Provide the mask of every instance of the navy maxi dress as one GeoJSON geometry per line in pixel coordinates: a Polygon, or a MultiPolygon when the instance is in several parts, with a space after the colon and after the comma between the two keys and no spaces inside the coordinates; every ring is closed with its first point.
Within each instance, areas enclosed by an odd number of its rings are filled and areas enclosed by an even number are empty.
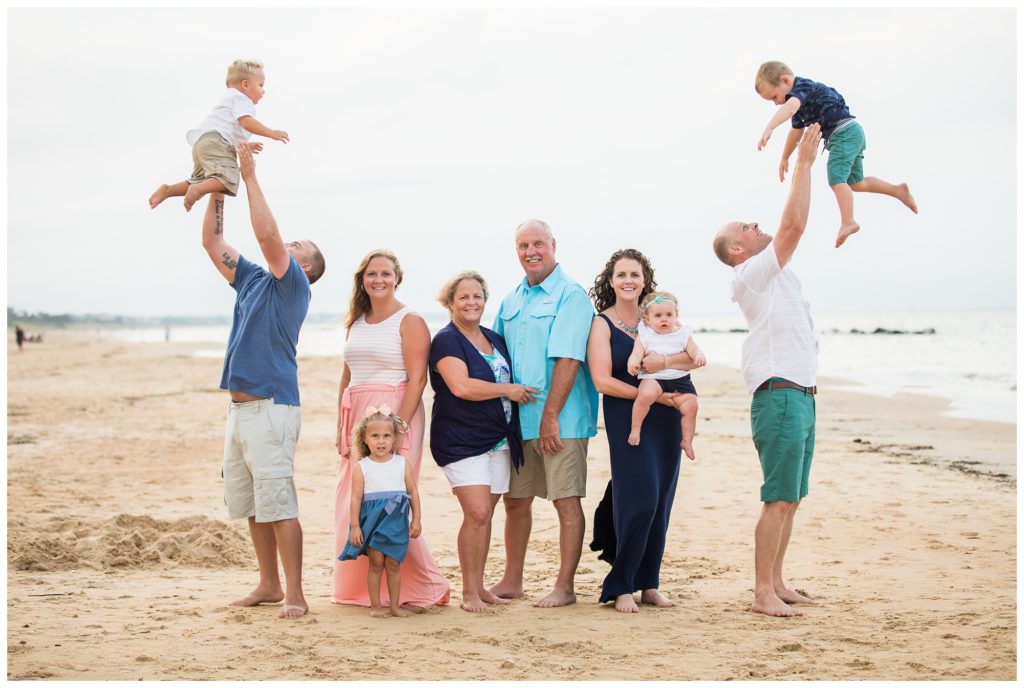
{"type": "MultiPolygon", "coordinates": [[[[659,587],[659,576],[671,510],[678,480],[681,456],[681,417],[677,409],[654,403],[644,421],[639,446],[628,445],[627,439],[630,432],[633,401],[604,394],[603,399],[604,420],[609,446],[611,473],[611,509],[607,503],[608,494],[595,515],[595,541],[591,549],[612,546],[612,552],[606,551],[600,558],[612,561],[612,567],[603,584],[600,602],[612,601],[619,595],[659,587]],[[614,523],[608,524],[609,513],[614,523]],[[609,537],[613,528],[614,542],[609,537]]],[[[609,327],[613,378],[637,387],[640,380],[627,372],[627,363],[635,342],[601,313],[609,327]]]]}

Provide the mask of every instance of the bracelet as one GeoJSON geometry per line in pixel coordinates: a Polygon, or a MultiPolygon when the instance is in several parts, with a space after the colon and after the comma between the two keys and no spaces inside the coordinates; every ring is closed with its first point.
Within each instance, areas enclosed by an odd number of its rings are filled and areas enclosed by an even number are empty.
{"type": "Polygon", "coordinates": [[[394,420],[399,430],[403,434],[408,434],[409,426],[407,422],[402,419],[397,415],[393,415],[394,420]]]}

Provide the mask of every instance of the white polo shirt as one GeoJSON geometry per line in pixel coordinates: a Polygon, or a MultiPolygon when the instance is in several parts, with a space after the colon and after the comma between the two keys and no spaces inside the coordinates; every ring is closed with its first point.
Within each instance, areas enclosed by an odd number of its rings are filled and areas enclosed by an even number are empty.
{"type": "Polygon", "coordinates": [[[221,97],[210,114],[202,120],[198,126],[186,133],[186,139],[189,145],[193,146],[203,134],[212,131],[219,132],[230,145],[235,146],[250,139],[251,135],[238,121],[242,116],[254,116],[256,111],[253,103],[248,97],[233,87],[229,87],[221,97]]]}
{"type": "Polygon", "coordinates": [[[780,377],[804,386],[814,386],[816,382],[817,359],[820,345],[810,313],[809,303],[803,298],[799,280],[789,268],[780,267],[774,245],[770,244],[757,255],[734,267],[734,279],[732,287],[732,300],[738,304],[747,322],[749,333],[742,346],[741,367],[748,390],[753,393],[760,384],[772,377],[780,377]]]}

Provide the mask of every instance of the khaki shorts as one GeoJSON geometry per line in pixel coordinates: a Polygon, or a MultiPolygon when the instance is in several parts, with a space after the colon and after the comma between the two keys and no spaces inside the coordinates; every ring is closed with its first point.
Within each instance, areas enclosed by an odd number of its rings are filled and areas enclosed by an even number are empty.
{"type": "Polygon", "coordinates": [[[240,176],[235,149],[218,132],[212,131],[202,135],[193,146],[192,153],[194,168],[191,179],[187,180],[190,184],[196,184],[210,178],[215,178],[224,186],[226,194],[233,197],[237,195],[240,176]]]}
{"type": "Polygon", "coordinates": [[[535,439],[524,442],[524,463],[517,472],[513,470],[507,495],[511,498],[541,497],[552,501],[569,497],[586,497],[587,461],[588,438],[562,438],[563,450],[557,454],[545,457],[539,453],[539,440],[535,439]]]}
{"type": "Polygon", "coordinates": [[[260,523],[298,518],[297,496],[293,479],[294,467],[294,456],[301,424],[300,407],[273,403],[272,398],[241,403],[231,402],[227,422],[223,463],[224,495],[229,517],[233,519],[253,517],[260,523]]]}

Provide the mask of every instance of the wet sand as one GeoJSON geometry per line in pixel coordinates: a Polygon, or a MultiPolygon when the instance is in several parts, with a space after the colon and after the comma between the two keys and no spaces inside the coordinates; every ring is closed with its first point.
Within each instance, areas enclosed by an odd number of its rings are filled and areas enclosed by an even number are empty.
{"type": "MultiPolygon", "coordinates": [[[[607,566],[585,547],[577,579],[578,605],[542,611],[521,600],[479,615],[462,612],[455,540],[461,517],[447,483],[425,450],[421,484],[424,536],[452,587],[452,604],[406,619],[371,620],[366,609],[330,604],[333,499],[337,460],[333,442],[340,358],[300,358],[303,427],[296,464],[304,542],[304,583],[311,614],[294,621],[278,619],[276,604],[246,609],[227,606],[255,584],[255,562],[243,523],[226,521],[219,473],[227,395],[218,389],[221,360],[194,356],[189,344],[127,344],[52,333],[45,344],[8,352],[8,678],[101,680],[376,679],[613,680],[645,679],[1012,680],[1016,674],[1016,496],[1015,425],[945,418],[941,402],[923,397],[878,398],[841,391],[820,380],[818,435],[810,495],[801,506],[788,558],[787,583],[821,601],[801,618],[775,619],[751,613],[753,528],[759,511],[760,472],[749,434],[748,397],[737,370],[713,368],[694,374],[702,402],[694,462],[683,461],[660,587],[679,606],[624,615],[596,602],[607,566]]],[[[557,566],[557,522],[549,502],[537,502],[527,564],[526,597],[533,600],[548,591],[557,566]]],[[[589,524],[610,474],[604,432],[592,440],[586,511],[589,524]]],[[[503,515],[499,506],[486,581],[495,582],[501,571],[503,515]]]]}

